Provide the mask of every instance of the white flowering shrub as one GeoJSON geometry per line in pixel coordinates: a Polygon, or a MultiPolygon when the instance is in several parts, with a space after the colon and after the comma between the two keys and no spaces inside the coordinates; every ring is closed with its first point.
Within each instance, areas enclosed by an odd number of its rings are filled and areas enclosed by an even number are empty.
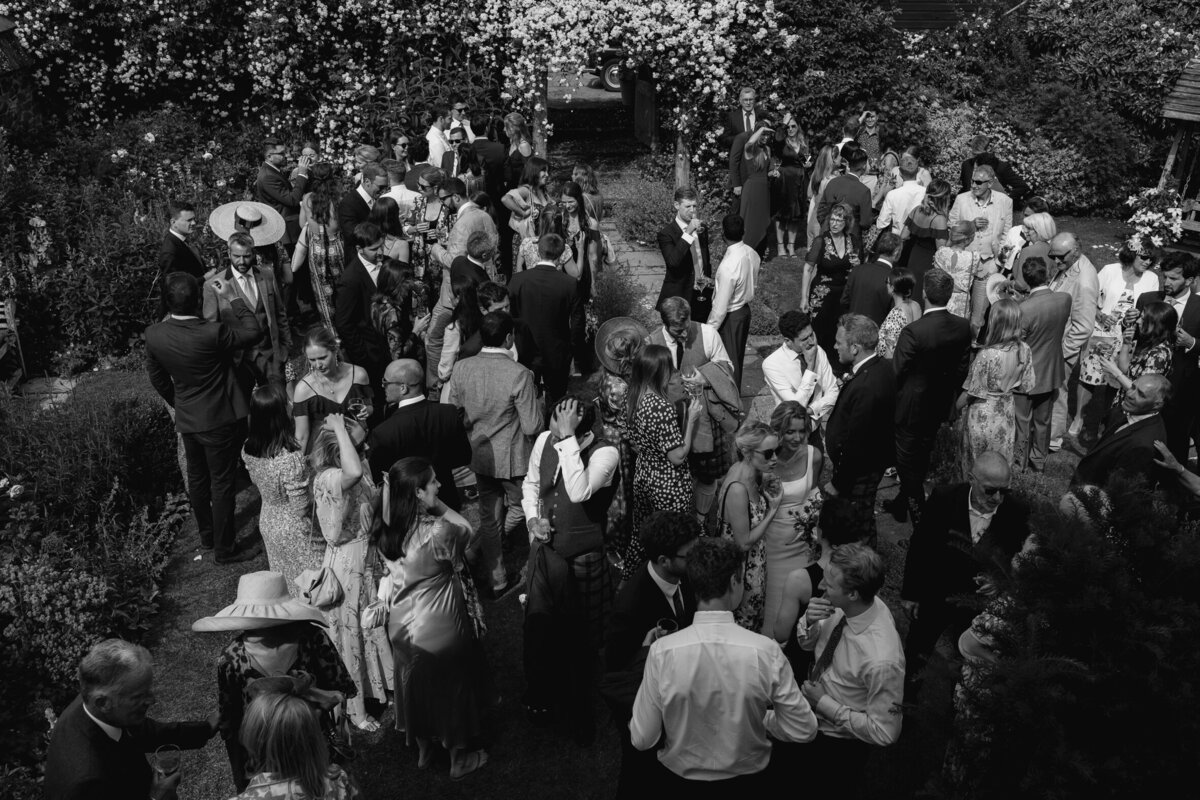
{"type": "Polygon", "coordinates": [[[1164,248],[1178,241],[1183,235],[1182,223],[1184,211],[1184,200],[1174,187],[1154,188],[1145,189],[1128,197],[1125,204],[1132,211],[1127,223],[1134,228],[1127,241],[1131,248],[1138,252],[1164,248]]]}

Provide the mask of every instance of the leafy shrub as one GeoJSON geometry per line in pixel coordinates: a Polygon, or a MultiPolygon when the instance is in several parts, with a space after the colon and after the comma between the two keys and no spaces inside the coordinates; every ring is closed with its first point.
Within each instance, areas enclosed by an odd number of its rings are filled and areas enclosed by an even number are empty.
{"type": "Polygon", "coordinates": [[[597,326],[609,319],[625,316],[632,317],[652,328],[657,320],[652,307],[653,300],[647,297],[647,293],[639,283],[625,271],[620,264],[605,269],[594,276],[591,312],[597,326]]]}

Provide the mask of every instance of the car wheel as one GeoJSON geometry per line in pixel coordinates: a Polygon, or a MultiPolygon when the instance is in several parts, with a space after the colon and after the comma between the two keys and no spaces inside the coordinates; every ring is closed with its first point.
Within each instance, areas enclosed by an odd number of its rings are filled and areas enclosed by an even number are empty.
{"type": "Polygon", "coordinates": [[[621,88],[620,83],[621,59],[612,59],[605,62],[601,72],[601,76],[603,87],[606,91],[613,92],[618,92],[621,88]]]}

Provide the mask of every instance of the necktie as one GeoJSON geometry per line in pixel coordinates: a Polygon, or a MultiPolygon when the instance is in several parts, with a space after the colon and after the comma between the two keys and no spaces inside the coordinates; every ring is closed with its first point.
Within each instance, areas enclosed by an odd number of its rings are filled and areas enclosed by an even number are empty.
{"type": "Polygon", "coordinates": [[[682,621],[684,612],[684,608],[681,597],[682,591],[677,585],[675,592],[672,597],[672,604],[674,609],[674,613],[677,621],[682,621]]]}
{"type": "Polygon", "coordinates": [[[744,116],[745,121],[744,126],[744,132],[752,132],[752,127],[751,116],[749,113],[745,113],[744,116]]]}
{"type": "Polygon", "coordinates": [[[847,623],[847,619],[843,616],[832,631],[826,646],[814,665],[810,674],[810,680],[816,682],[830,665],[847,623]]]}
{"type": "Polygon", "coordinates": [[[257,307],[257,292],[252,278],[248,275],[242,275],[240,278],[242,285],[243,291],[247,298],[251,308],[257,307]]]}
{"type": "Polygon", "coordinates": [[[675,346],[675,366],[677,370],[682,369],[683,345],[682,341],[676,339],[675,346]]]}

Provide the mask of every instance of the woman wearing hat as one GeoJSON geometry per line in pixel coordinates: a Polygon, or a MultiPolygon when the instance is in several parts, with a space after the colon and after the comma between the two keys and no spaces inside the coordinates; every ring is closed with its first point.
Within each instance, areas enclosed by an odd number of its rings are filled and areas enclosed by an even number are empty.
{"type": "Polygon", "coordinates": [[[353,698],[357,690],[339,654],[324,629],[325,617],[320,611],[290,597],[285,579],[280,573],[261,571],[240,576],[236,601],[214,615],[195,621],[191,629],[202,632],[224,631],[239,632],[217,659],[219,731],[226,745],[235,784],[240,792],[247,787],[247,752],[237,737],[251,697],[249,684],[260,678],[308,673],[316,688],[353,698]]]}
{"type": "Polygon", "coordinates": [[[480,636],[486,632],[480,602],[464,557],[475,536],[467,520],[438,500],[439,483],[428,460],[410,456],[397,461],[386,475],[381,522],[371,534],[386,562],[389,574],[381,583],[378,595],[389,603],[389,633],[394,650],[396,670],[397,728],[404,731],[409,744],[418,744],[420,769],[430,765],[435,740],[450,752],[450,778],[457,780],[485,765],[489,756],[480,747],[484,718],[491,701],[491,688],[480,636]]]}

